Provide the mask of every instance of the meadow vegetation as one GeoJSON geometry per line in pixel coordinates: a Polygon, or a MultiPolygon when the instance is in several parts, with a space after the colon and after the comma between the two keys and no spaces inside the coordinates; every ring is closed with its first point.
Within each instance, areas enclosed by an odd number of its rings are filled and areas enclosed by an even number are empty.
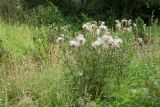
{"type": "Polygon", "coordinates": [[[62,15],[58,8],[52,4],[48,6],[39,6],[28,13],[22,13],[26,11],[19,11],[23,15],[22,20],[17,20],[11,17],[10,21],[4,20],[4,16],[0,20],[0,107],[159,107],[160,105],[160,35],[160,27],[158,24],[158,20],[152,17],[149,23],[146,25],[142,18],[137,18],[134,20],[125,17],[118,20],[113,19],[114,26],[108,24],[107,21],[92,21],[95,20],[82,13],[82,19],[80,19],[75,23],[68,18],[62,15]],[[25,19],[23,23],[23,18],[25,19]]]}

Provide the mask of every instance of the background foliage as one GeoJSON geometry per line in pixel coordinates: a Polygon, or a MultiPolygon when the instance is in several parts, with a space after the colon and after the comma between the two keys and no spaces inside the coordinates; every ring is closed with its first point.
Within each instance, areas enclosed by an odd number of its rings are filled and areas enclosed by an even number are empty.
{"type": "MultiPolygon", "coordinates": [[[[28,20],[28,17],[31,16],[34,11],[35,13],[35,9],[38,9],[38,14],[43,12],[48,11],[44,14],[47,16],[41,16],[40,14],[40,18],[44,19],[44,17],[50,17],[47,15],[53,16],[52,11],[53,9],[51,7],[47,8],[49,6],[53,6],[53,8],[58,7],[58,10],[59,8],[61,14],[62,14],[66,17],[75,22],[83,21],[83,14],[89,17],[91,17],[95,20],[103,20],[108,21],[108,24],[113,24],[114,19],[121,19],[123,18],[134,19],[138,17],[142,17],[142,19],[146,22],[147,22],[152,18],[159,18],[160,16],[160,1],[158,0],[111,0],[113,1],[107,0],[31,0],[4,0],[0,0],[0,13],[6,21],[11,21],[12,18],[16,18],[18,20],[28,20]],[[28,16],[25,14],[23,13],[28,13],[28,16]],[[41,4],[41,9],[39,8],[40,6],[41,4]],[[47,10],[50,9],[49,11],[47,10]]],[[[48,19],[53,21],[55,19],[48,19]]],[[[49,23],[51,22],[50,20],[49,23]]]]}

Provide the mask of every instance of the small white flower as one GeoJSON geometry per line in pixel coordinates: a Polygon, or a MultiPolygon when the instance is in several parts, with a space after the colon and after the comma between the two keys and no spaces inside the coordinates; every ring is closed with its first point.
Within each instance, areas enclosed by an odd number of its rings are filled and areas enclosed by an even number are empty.
{"type": "Polygon", "coordinates": [[[131,26],[127,28],[126,27],[126,31],[131,32],[132,31],[132,27],[131,26]]]}
{"type": "Polygon", "coordinates": [[[103,21],[99,21],[98,24],[101,25],[105,25],[105,22],[103,21]]]}
{"type": "Polygon", "coordinates": [[[124,18],[122,21],[122,25],[125,26],[127,26],[128,21],[124,18]]]}
{"type": "Polygon", "coordinates": [[[137,25],[136,23],[135,23],[133,23],[133,27],[135,27],[136,29],[137,25]]]}
{"type": "Polygon", "coordinates": [[[115,20],[116,23],[120,23],[120,21],[119,20],[115,20]]]}
{"type": "Polygon", "coordinates": [[[132,20],[128,20],[128,26],[130,27],[132,23],[132,20]]]}
{"type": "Polygon", "coordinates": [[[110,38],[108,42],[109,45],[113,45],[114,43],[114,39],[112,38],[110,38]]]}
{"type": "Polygon", "coordinates": [[[116,24],[116,30],[120,30],[122,28],[121,23],[122,22],[120,22],[116,24]]]}
{"type": "Polygon", "coordinates": [[[103,25],[99,26],[99,29],[97,29],[98,31],[96,32],[99,32],[99,35],[102,35],[106,33],[107,31],[108,33],[108,27],[103,25]]]}
{"type": "Polygon", "coordinates": [[[102,20],[101,25],[105,25],[105,22],[103,21],[102,20]]]}
{"type": "Polygon", "coordinates": [[[88,31],[89,27],[89,23],[84,24],[82,26],[83,30],[84,30],[88,31]]]}
{"type": "Polygon", "coordinates": [[[85,39],[83,34],[79,34],[76,38],[76,39],[80,44],[84,45],[86,41],[86,39],[85,39]]]}
{"type": "Polygon", "coordinates": [[[80,43],[78,41],[74,40],[73,40],[69,42],[70,46],[74,48],[76,48],[80,47],[80,43]]]}
{"type": "Polygon", "coordinates": [[[144,43],[143,38],[137,38],[137,42],[140,44],[143,44],[144,43]]]}
{"type": "Polygon", "coordinates": [[[59,37],[56,39],[56,43],[60,43],[64,42],[64,37],[59,37]]]}

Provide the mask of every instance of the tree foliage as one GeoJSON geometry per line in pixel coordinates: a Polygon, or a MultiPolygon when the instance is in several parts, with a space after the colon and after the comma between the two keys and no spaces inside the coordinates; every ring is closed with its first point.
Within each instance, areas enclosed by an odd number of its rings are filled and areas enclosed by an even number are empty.
{"type": "Polygon", "coordinates": [[[40,5],[42,5],[45,7],[46,7],[51,3],[59,8],[59,9],[64,16],[68,16],[73,18],[71,19],[79,19],[81,18],[81,14],[84,14],[96,20],[107,20],[110,22],[111,22],[116,19],[129,18],[136,19],[134,18],[140,17],[147,22],[154,16],[156,18],[160,18],[160,0],[13,0],[0,0],[1,4],[0,5],[1,11],[0,9],[1,16],[5,17],[9,17],[10,18],[15,16],[13,15],[17,15],[17,10],[19,14],[20,9],[21,10],[30,11],[36,8],[40,5]]]}

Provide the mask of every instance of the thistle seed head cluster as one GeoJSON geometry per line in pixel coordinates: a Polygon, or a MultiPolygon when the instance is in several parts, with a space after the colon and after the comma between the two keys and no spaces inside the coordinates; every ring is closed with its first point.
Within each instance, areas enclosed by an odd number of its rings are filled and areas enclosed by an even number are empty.
{"type": "Polygon", "coordinates": [[[109,35],[103,35],[102,37],[98,37],[96,41],[92,43],[92,47],[96,49],[97,49],[97,48],[102,46],[104,48],[120,48],[120,46],[123,42],[124,41],[120,38],[119,37],[113,38],[113,36],[109,35]]]}
{"type": "Polygon", "coordinates": [[[86,41],[86,39],[85,39],[83,34],[79,34],[78,36],[69,42],[69,45],[74,48],[77,48],[84,45],[86,41]]]}
{"type": "MultiPolygon", "coordinates": [[[[82,28],[86,31],[91,32],[93,32],[96,36],[97,34],[97,39],[93,42],[91,43],[91,47],[95,48],[96,49],[100,47],[107,48],[120,48],[120,47],[123,42],[123,40],[121,38],[117,37],[113,37],[108,30],[108,28],[109,27],[105,26],[105,22],[101,21],[98,22],[94,21],[92,22],[90,22],[83,24],[82,28]]],[[[69,46],[74,48],[78,48],[84,45],[85,45],[86,41],[86,39],[84,35],[82,34],[78,34],[76,37],[69,41],[69,46]]],[[[62,43],[64,40],[64,36],[62,33],[61,36],[56,39],[57,43],[62,43]]],[[[118,20],[115,22],[120,23],[118,20]]],[[[91,37],[90,39],[95,39],[91,37]]],[[[90,41],[89,39],[88,41],[90,41]]]]}
{"type": "MultiPolygon", "coordinates": [[[[132,22],[134,21],[130,20],[126,20],[125,18],[123,19],[120,21],[121,20],[117,20],[116,19],[115,24],[116,22],[115,27],[118,32],[119,30],[130,31],[128,32],[132,31],[133,26],[134,26],[132,22]]],[[[136,26],[136,25],[135,24],[135,26],[136,26]]]]}
{"type": "Polygon", "coordinates": [[[86,32],[92,33],[96,32],[97,35],[100,36],[98,35],[108,34],[109,32],[108,33],[108,28],[109,27],[105,26],[105,22],[103,21],[98,21],[100,22],[92,21],[94,22],[89,22],[82,25],[83,30],[88,31],[86,32]]]}

